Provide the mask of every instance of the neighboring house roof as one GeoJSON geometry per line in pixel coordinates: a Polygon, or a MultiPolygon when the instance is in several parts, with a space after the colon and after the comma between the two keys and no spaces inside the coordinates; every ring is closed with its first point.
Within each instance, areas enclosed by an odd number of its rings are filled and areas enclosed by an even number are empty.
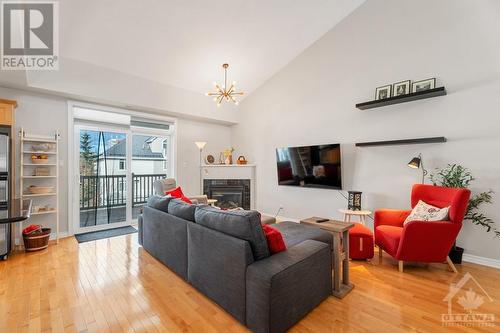
{"type": "MultiPolygon", "coordinates": [[[[151,136],[134,136],[132,142],[132,156],[140,158],[151,158],[164,159],[162,152],[152,152],[149,142],[151,142],[151,136]]],[[[127,140],[123,139],[108,149],[106,153],[106,157],[121,157],[125,158],[126,146],[126,141],[127,140]]]]}

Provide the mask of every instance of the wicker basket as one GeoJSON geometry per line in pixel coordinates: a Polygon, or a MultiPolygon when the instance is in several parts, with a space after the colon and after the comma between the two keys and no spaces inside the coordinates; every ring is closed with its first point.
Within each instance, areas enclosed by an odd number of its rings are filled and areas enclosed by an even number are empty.
{"type": "Polygon", "coordinates": [[[28,251],[35,251],[44,249],[48,247],[49,239],[51,233],[51,229],[49,228],[42,228],[42,229],[41,233],[36,233],[25,235],[23,233],[23,238],[25,250],[28,251]]]}

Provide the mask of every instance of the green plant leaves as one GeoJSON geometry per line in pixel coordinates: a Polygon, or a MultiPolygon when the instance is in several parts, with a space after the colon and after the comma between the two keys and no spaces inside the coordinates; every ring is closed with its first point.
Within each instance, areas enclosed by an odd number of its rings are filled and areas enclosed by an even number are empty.
{"type": "MultiPolygon", "coordinates": [[[[469,188],[471,184],[475,179],[467,168],[457,164],[448,164],[446,167],[431,174],[430,178],[433,184],[446,187],[463,188],[469,188]]],[[[491,204],[494,192],[491,190],[472,195],[469,201],[467,210],[464,219],[469,220],[474,224],[485,228],[486,232],[494,232],[495,236],[500,238],[500,231],[495,228],[494,221],[479,211],[480,207],[484,204],[491,204]]]]}

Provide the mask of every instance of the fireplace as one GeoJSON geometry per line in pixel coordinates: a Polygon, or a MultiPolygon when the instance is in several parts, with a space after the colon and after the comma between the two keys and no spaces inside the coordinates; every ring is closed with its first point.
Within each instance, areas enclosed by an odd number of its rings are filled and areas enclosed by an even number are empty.
{"type": "Polygon", "coordinates": [[[247,210],[250,209],[251,196],[250,189],[251,184],[250,179],[204,179],[203,184],[204,193],[211,199],[216,199],[217,201],[215,205],[223,209],[229,209],[241,207],[247,210]]]}

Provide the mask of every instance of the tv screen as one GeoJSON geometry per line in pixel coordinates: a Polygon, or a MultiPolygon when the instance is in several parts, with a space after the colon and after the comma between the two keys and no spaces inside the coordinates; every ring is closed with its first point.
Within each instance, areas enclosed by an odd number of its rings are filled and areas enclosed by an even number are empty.
{"type": "Polygon", "coordinates": [[[327,145],[321,145],[297,147],[278,148],[276,151],[278,178],[279,185],[318,188],[335,189],[342,190],[341,167],[341,155],[340,144],[329,144],[327,145]]]}

